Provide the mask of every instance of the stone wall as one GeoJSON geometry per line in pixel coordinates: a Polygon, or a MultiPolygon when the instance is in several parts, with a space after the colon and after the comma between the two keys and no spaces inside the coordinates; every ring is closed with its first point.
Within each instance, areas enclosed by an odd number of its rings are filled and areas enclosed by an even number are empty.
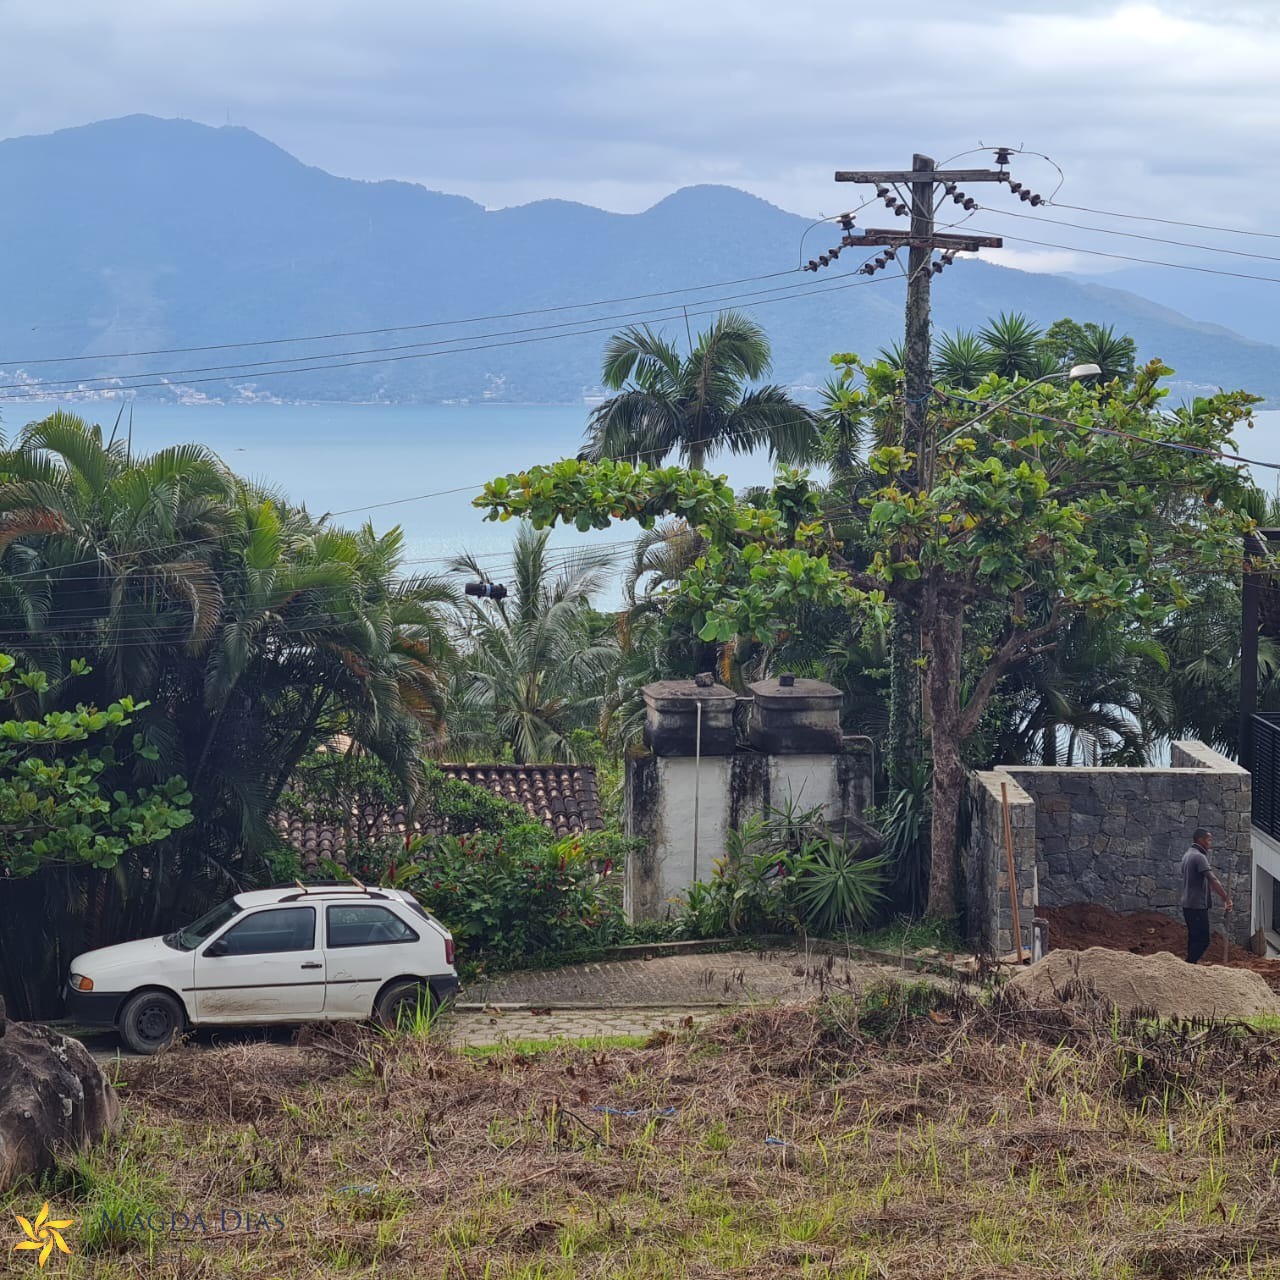
{"type": "MultiPolygon", "coordinates": [[[[1181,919],[1179,861],[1198,825],[1213,831],[1213,866],[1240,908],[1229,917],[1232,938],[1243,943],[1248,938],[1251,873],[1250,822],[1250,775],[1225,757],[1196,742],[1173,743],[1169,768],[1077,768],[1010,766],[976,778],[970,789],[975,798],[967,862],[980,878],[992,865],[991,845],[1003,850],[998,799],[1000,778],[1016,784],[1033,806],[1035,849],[1034,902],[1052,907],[1087,899],[1119,911],[1156,910],[1181,919]],[[993,784],[996,802],[993,808],[989,797],[993,784]]],[[[996,937],[1003,928],[986,880],[970,888],[970,930],[975,942],[996,937]]],[[[1023,919],[1024,944],[1030,922],[1023,919]]],[[[1020,891],[1027,889],[1019,872],[1020,891]]]]}
{"type": "Polygon", "coordinates": [[[971,816],[970,834],[964,854],[966,909],[972,944],[983,952],[1005,956],[1016,949],[1008,873],[1008,858],[1004,841],[1002,805],[1007,794],[1018,895],[1020,935],[1024,949],[1031,950],[1033,913],[1037,900],[1036,802],[1007,773],[992,771],[970,775],[968,793],[971,816]]]}
{"type": "Polygon", "coordinates": [[[625,831],[643,840],[643,849],[628,858],[624,890],[624,908],[629,919],[662,918],[693,881],[710,879],[714,861],[725,854],[727,835],[769,806],[780,807],[791,804],[800,809],[822,808],[829,825],[838,831],[846,820],[857,820],[871,802],[873,775],[869,753],[855,747],[837,754],[767,754],[742,748],[730,756],[703,757],[700,762],[688,756],[658,756],[637,750],[627,757],[625,777],[625,831]],[[697,837],[695,850],[695,810],[697,814],[697,837]]]}

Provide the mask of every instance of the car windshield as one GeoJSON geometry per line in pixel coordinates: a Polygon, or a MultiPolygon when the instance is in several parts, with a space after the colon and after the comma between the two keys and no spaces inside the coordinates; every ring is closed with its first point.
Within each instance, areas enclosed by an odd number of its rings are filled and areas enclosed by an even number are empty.
{"type": "Polygon", "coordinates": [[[228,900],[212,910],[192,924],[177,932],[166,937],[165,941],[184,951],[192,950],[244,909],[233,900],[228,900]]]}

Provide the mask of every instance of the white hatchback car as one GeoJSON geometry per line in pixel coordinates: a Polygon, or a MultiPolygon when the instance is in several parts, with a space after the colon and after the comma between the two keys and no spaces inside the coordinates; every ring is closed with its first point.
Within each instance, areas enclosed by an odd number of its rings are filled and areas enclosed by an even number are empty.
{"type": "Polygon", "coordinates": [[[82,1025],[115,1027],[126,1046],[138,1054],[155,1054],[186,1026],[267,1024],[370,1019],[393,1026],[406,1009],[443,1004],[458,992],[452,935],[406,891],[350,885],[304,885],[238,894],[179,932],[90,951],[71,963],[67,992],[67,1015],[82,1025]]]}

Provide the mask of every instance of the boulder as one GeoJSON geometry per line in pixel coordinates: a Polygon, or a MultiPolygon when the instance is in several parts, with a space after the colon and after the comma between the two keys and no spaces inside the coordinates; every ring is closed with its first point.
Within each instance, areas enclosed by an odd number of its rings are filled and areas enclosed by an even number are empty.
{"type": "Polygon", "coordinates": [[[120,1108],[115,1092],[91,1055],[79,1042],[40,1024],[5,1021],[4,1001],[0,998],[0,1192],[51,1167],[64,1155],[82,1151],[102,1138],[118,1123],[120,1108]]]}

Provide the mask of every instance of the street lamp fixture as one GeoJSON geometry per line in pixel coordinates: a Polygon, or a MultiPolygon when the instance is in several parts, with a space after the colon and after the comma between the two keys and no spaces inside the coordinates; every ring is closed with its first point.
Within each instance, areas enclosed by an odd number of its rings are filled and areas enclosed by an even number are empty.
{"type": "Polygon", "coordinates": [[[1073,366],[1068,370],[1049,373],[1021,387],[1010,396],[999,402],[991,405],[981,413],[970,419],[964,425],[964,429],[1000,410],[1036,386],[1051,380],[1064,379],[1073,382],[1089,377],[1099,376],[1103,370],[1095,363],[1087,363],[1073,366]]]}

